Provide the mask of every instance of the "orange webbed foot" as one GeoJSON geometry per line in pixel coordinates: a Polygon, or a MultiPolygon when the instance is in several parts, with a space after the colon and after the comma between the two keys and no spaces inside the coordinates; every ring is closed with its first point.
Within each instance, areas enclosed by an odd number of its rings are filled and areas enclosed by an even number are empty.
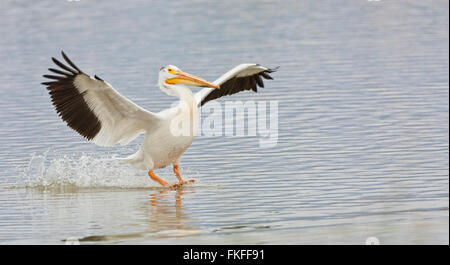
{"type": "Polygon", "coordinates": [[[173,167],[174,172],[178,179],[178,182],[170,185],[165,181],[160,178],[154,174],[153,170],[149,170],[148,173],[151,179],[157,182],[163,186],[169,188],[175,188],[180,187],[186,184],[192,183],[196,182],[192,179],[187,181],[183,180],[179,172],[179,167],[178,165],[174,165],[174,169],[173,167]]]}
{"type": "Polygon", "coordinates": [[[171,185],[169,186],[172,187],[179,187],[185,184],[193,183],[196,181],[194,180],[189,180],[187,181],[183,180],[179,172],[179,167],[178,165],[174,165],[173,168],[173,170],[179,181],[178,182],[171,185]]]}
{"type": "Polygon", "coordinates": [[[183,181],[185,180],[181,181],[180,181],[176,183],[169,185],[166,187],[173,188],[177,188],[183,186],[185,184],[193,183],[196,181],[194,180],[183,181]]]}

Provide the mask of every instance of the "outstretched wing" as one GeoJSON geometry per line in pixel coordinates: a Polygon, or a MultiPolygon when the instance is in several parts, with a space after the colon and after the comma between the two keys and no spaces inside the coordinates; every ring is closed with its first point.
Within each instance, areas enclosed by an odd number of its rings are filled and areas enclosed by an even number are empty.
{"type": "Polygon", "coordinates": [[[123,145],[128,143],[134,139],[141,133],[146,132],[150,132],[160,120],[158,116],[140,107],[120,94],[109,84],[96,76],[94,78],[89,76],[84,73],[62,52],[62,56],[69,66],[62,63],[53,57],[53,61],[60,69],[49,68],[48,70],[58,75],[43,75],[52,81],[41,83],[46,85],[57,112],[62,119],[66,122],[68,126],[76,131],[82,136],[100,146],[112,146],[118,143],[123,145]]]}
{"type": "Polygon", "coordinates": [[[276,71],[278,67],[274,69],[270,69],[257,64],[242,64],[235,67],[213,82],[216,85],[220,85],[220,89],[210,88],[205,88],[195,94],[195,98],[198,105],[201,106],[207,102],[227,95],[231,95],[246,90],[251,90],[257,93],[257,87],[264,87],[263,79],[274,79],[268,74],[276,71]]]}

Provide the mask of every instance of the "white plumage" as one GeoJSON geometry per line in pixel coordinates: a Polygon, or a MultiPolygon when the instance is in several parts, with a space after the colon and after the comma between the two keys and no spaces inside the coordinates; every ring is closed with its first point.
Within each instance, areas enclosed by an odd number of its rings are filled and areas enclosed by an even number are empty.
{"type": "Polygon", "coordinates": [[[101,129],[91,141],[100,146],[112,146],[118,143],[125,145],[137,137],[140,133],[151,132],[152,130],[161,119],[154,114],[140,107],[120,94],[110,85],[106,82],[95,79],[84,74],[79,74],[74,79],[73,84],[80,94],[84,93],[84,98],[89,108],[101,122],[101,129]]]}
{"type": "Polygon", "coordinates": [[[161,68],[158,82],[160,89],[169,95],[179,97],[179,102],[177,106],[157,113],[153,113],[142,108],[120,94],[109,84],[98,77],[91,77],[83,73],[62,51],[62,56],[71,68],[52,58],[61,69],[48,69],[57,75],[43,75],[53,81],[43,83],[48,89],[55,107],[60,116],[70,127],[95,144],[102,146],[112,146],[116,144],[126,145],[140,134],[145,133],[144,139],[138,151],[123,160],[140,169],[149,170],[150,177],[166,186],[164,181],[154,176],[152,170],[162,168],[173,163],[175,172],[180,181],[177,185],[181,185],[185,183],[179,175],[178,166],[182,155],[191,144],[198,126],[198,111],[200,106],[211,100],[245,90],[252,90],[256,92],[258,86],[263,87],[262,78],[273,79],[267,74],[276,71],[256,64],[241,64],[232,69],[211,83],[192,75],[185,73],[175,66],[169,65],[161,68]],[[206,87],[194,95],[186,85],[206,87]]]}

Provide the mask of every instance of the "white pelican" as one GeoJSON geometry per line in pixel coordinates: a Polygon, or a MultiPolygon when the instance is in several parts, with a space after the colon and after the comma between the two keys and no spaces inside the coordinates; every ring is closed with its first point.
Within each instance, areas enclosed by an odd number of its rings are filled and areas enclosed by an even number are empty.
{"type": "Polygon", "coordinates": [[[227,95],[231,95],[246,90],[257,92],[257,87],[263,87],[262,77],[266,79],[273,79],[268,74],[277,70],[267,68],[257,64],[242,64],[235,67],[211,83],[200,78],[184,72],[174,65],[168,65],[160,69],[158,83],[161,90],[169,95],[179,97],[179,104],[175,107],[167,109],[157,113],[150,112],[140,107],[120,94],[109,84],[97,76],[91,77],[83,72],[62,52],[62,56],[69,66],[62,63],[56,59],[52,58],[54,63],[61,68],[60,70],[51,68],[48,70],[59,75],[43,75],[52,81],[41,83],[46,86],[59,116],[73,129],[88,140],[100,146],[112,146],[118,143],[125,146],[140,134],[145,132],[145,137],[138,151],[122,160],[139,169],[146,170],[151,179],[166,187],[179,186],[193,181],[184,181],[179,172],[179,165],[182,155],[192,143],[198,122],[198,108],[207,102],[227,95]],[[173,170],[178,179],[177,183],[171,185],[154,174],[153,170],[165,167],[173,163],[173,170]],[[175,135],[172,129],[174,120],[195,124],[189,134],[175,135]],[[205,87],[194,95],[186,85],[205,87]]]}

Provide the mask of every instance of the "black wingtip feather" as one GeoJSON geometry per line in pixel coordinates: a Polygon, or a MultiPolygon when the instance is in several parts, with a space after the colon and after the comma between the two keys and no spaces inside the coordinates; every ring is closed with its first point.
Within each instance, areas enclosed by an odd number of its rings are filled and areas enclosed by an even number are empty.
{"type": "Polygon", "coordinates": [[[52,68],[48,68],[48,70],[54,73],[66,76],[70,76],[72,74],[56,69],[52,68]]]}
{"type": "Polygon", "coordinates": [[[83,73],[66,55],[62,50],[63,58],[73,69],[52,57],[52,61],[63,70],[68,71],[66,72],[57,69],[49,68],[49,71],[60,75],[61,76],[51,75],[44,75],[42,76],[53,80],[49,82],[43,82],[40,84],[47,86],[52,102],[58,114],[66,123],[70,127],[89,140],[93,139],[97,135],[101,128],[101,122],[86,102],[83,95],[86,91],[81,93],[74,85],[74,80],[76,76],[83,73]]]}
{"type": "Polygon", "coordinates": [[[61,53],[65,61],[72,67],[78,71],[78,73],[82,73],[82,71],[68,58],[64,52],[65,51],[61,51],[61,53]]]}
{"type": "Polygon", "coordinates": [[[255,75],[255,79],[258,85],[259,86],[263,88],[264,88],[264,84],[262,79],[260,75],[255,75]]]}
{"type": "Polygon", "coordinates": [[[59,80],[63,79],[65,77],[60,76],[48,75],[43,75],[43,77],[50,79],[59,80]]]}
{"type": "Polygon", "coordinates": [[[269,69],[268,69],[265,71],[263,72],[272,73],[278,71],[278,70],[280,67],[281,66],[277,66],[277,67],[269,69]]]}
{"type": "Polygon", "coordinates": [[[94,75],[94,78],[100,81],[105,81],[96,75],[94,75]]]}
{"type": "MultiPolygon", "coordinates": [[[[249,90],[257,92],[258,86],[264,89],[264,83],[262,78],[272,80],[273,78],[268,74],[275,72],[280,68],[278,66],[272,69],[266,69],[256,74],[250,76],[236,77],[231,78],[220,85],[221,89],[212,91],[201,101],[200,105],[203,106],[207,102],[227,95],[231,95],[242,91],[249,90]]],[[[256,66],[260,66],[258,63],[256,66]]]]}
{"type": "Polygon", "coordinates": [[[263,72],[262,71],[261,76],[266,79],[273,80],[273,79],[270,75],[265,72],[263,72]]]}
{"type": "Polygon", "coordinates": [[[79,73],[76,72],[72,69],[63,64],[59,61],[56,58],[52,57],[52,61],[58,66],[65,70],[70,72],[75,75],[79,73]]]}

